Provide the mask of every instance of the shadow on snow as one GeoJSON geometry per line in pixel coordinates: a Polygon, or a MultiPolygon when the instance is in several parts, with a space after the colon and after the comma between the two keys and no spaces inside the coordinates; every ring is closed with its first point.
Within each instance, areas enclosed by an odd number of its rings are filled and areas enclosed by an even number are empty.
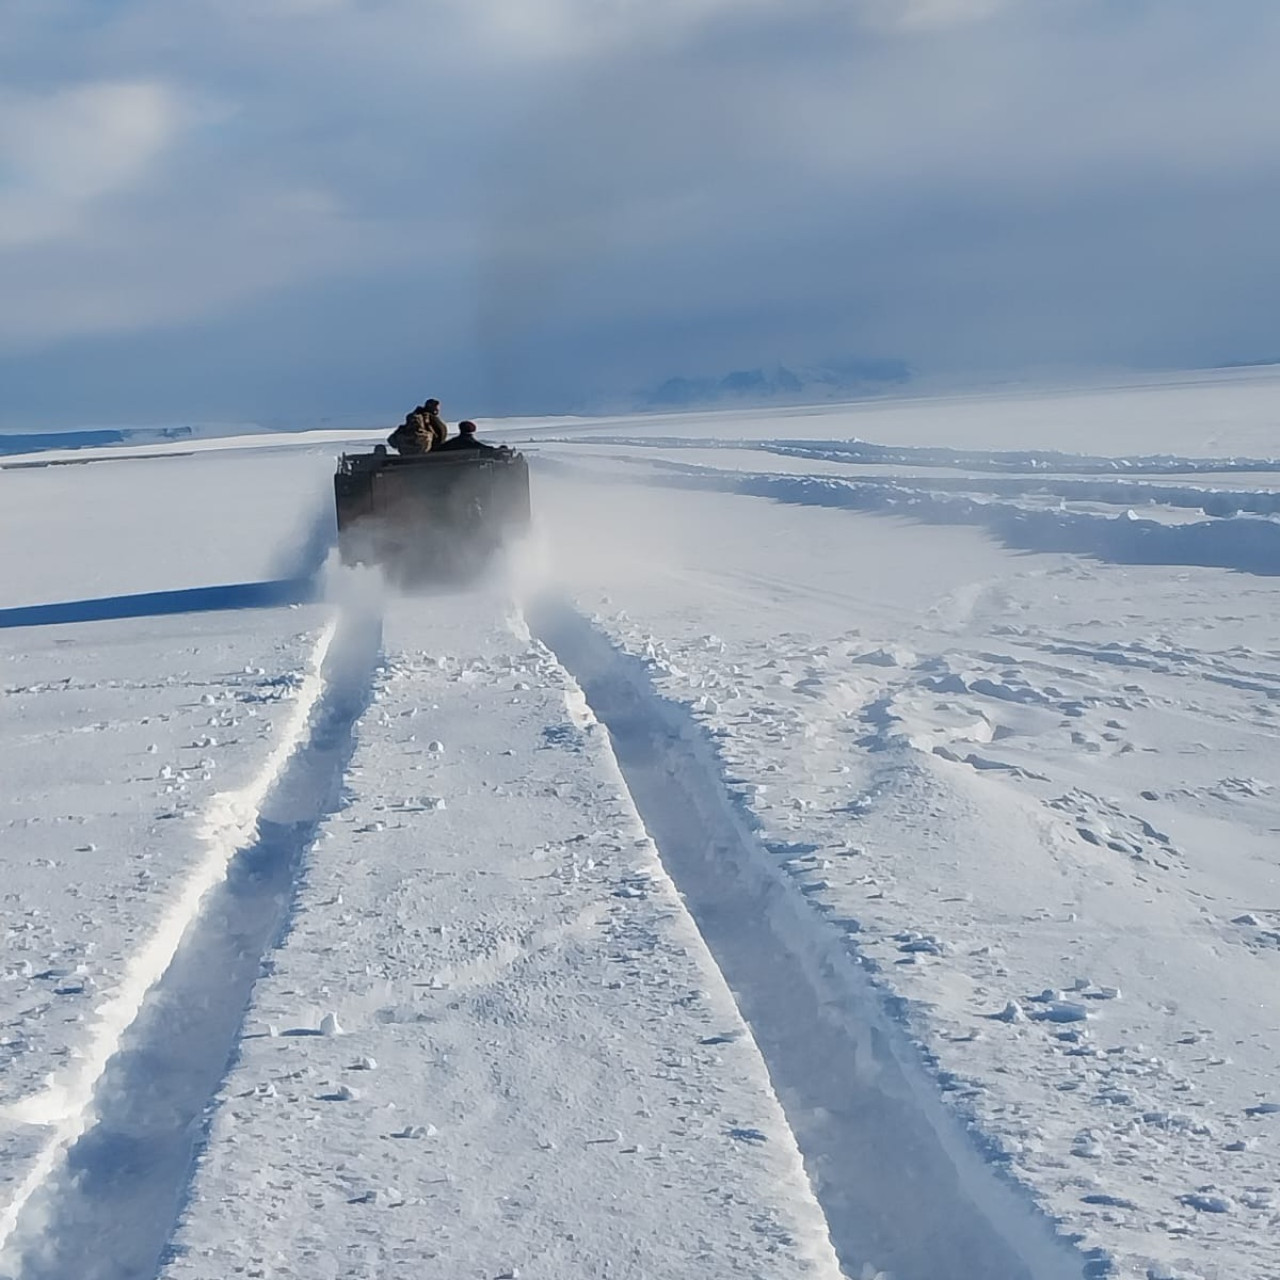
{"type": "Polygon", "coordinates": [[[313,513],[304,534],[296,544],[288,546],[272,567],[279,577],[261,581],[174,589],[5,608],[0,608],[0,630],[23,627],[57,625],[205,612],[276,608],[314,602],[321,597],[320,575],[337,534],[333,511],[327,502],[313,513]]]}
{"type": "Polygon", "coordinates": [[[273,608],[309,602],[317,598],[317,585],[314,577],[306,577],[121,595],[0,609],[0,629],[91,622],[211,611],[273,608]]]}

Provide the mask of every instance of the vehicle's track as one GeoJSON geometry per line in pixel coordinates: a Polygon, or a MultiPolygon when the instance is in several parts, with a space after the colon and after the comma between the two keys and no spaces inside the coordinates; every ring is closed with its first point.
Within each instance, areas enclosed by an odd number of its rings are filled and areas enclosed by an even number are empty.
{"type": "Polygon", "coordinates": [[[156,1273],[184,1199],[207,1110],[234,1055],[250,993],[271,948],[287,925],[304,856],[321,818],[336,803],[356,721],[366,705],[381,642],[378,618],[346,613],[316,647],[312,685],[301,694],[295,729],[244,792],[215,798],[206,819],[211,856],[146,951],[150,953],[125,985],[135,987],[132,1006],[98,1039],[96,1071],[63,1090],[76,1101],[52,1124],[48,1149],[15,1205],[0,1263],[3,1280],[131,1280],[156,1273]]]}
{"type": "Polygon", "coordinates": [[[843,1268],[856,1277],[868,1266],[889,1270],[896,1280],[1080,1279],[1086,1260],[1058,1238],[1021,1192],[1003,1181],[950,1113],[836,929],[826,925],[778,874],[726,789],[712,746],[685,711],[657,695],[642,664],[620,652],[580,614],[553,600],[529,609],[529,626],[578,680],[596,716],[605,724],[635,803],[758,1043],[823,1209],[843,1268]]]}

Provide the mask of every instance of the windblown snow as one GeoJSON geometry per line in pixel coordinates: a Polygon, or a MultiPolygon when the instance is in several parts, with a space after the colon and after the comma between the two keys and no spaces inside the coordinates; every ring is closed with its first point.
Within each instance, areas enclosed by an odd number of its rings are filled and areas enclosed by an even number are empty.
{"type": "Polygon", "coordinates": [[[531,457],[536,540],[472,592],[402,597],[328,561],[333,456],[381,433],[240,436],[15,455],[0,464],[1,908],[6,943],[0,985],[0,1275],[11,1280],[220,1280],[224,1277],[827,1277],[1226,1280],[1280,1275],[1280,460],[1273,445],[1280,377],[1252,372],[1080,391],[871,402],[836,408],[491,424],[531,457]]]}

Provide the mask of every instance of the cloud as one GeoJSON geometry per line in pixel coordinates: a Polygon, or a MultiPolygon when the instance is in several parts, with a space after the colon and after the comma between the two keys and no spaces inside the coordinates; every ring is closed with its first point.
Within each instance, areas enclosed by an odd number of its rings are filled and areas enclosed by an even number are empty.
{"type": "Polygon", "coordinates": [[[777,10],[779,0],[607,0],[543,0],[534,6],[526,0],[459,0],[460,8],[482,36],[482,42],[523,58],[598,56],[612,50],[642,46],[670,47],[727,15],[734,14],[741,18],[777,10]]]}
{"type": "Polygon", "coordinates": [[[152,170],[180,132],[185,113],[179,96],[166,85],[152,81],[105,81],[34,94],[0,93],[0,169],[6,180],[0,188],[0,251],[62,238],[77,230],[101,200],[133,189],[152,170]]]}
{"type": "Polygon", "coordinates": [[[978,23],[1023,0],[607,0],[543,0],[535,6],[526,0],[454,0],[491,44],[495,42],[522,57],[598,55],[611,50],[678,46],[709,29],[722,29],[762,20],[794,25],[817,21],[851,28],[861,26],[887,33],[908,33],[978,23]]]}
{"type": "Polygon", "coordinates": [[[67,337],[135,331],[208,319],[243,301],[325,272],[335,255],[341,260],[354,252],[356,236],[324,193],[285,188],[210,198],[203,212],[190,206],[198,203],[197,188],[189,205],[176,210],[164,201],[121,217],[98,217],[71,239],[29,246],[20,254],[0,255],[0,294],[26,299],[24,307],[0,310],[0,344],[22,351],[67,337]]]}
{"type": "Polygon", "coordinates": [[[1280,12],[1270,0],[1229,0],[1230,21],[1198,0],[1036,0],[252,0],[16,0],[10,38],[0,49],[0,295],[0,352],[35,370],[34,350],[106,351],[115,368],[159,350],[196,380],[209,337],[273,373],[285,398],[299,381],[333,401],[369,385],[346,371],[349,351],[416,389],[424,364],[456,374],[466,394],[513,407],[570,400],[589,384],[616,391],[673,373],[842,353],[900,356],[925,369],[1032,362],[1059,355],[1078,361],[1240,356],[1268,343],[1267,309],[1280,305],[1280,257],[1268,226],[1280,175],[1280,12]]]}
{"type": "Polygon", "coordinates": [[[220,131],[238,127],[234,112],[196,108],[196,98],[157,81],[96,81],[43,94],[9,95],[0,119],[0,160],[8,179],[0,188],[0,294],[23,303],[0,310],[0,346],[23,350],[73,336],[134,330],[205,318],[241,300],[309,276],[351,256],[358,240],[334,197],[323,188],[271,173],[235,174],[208,164],[220,131]]]}
{"type": "Polygon", "coordinates": [[[863,18],[872,24],[889,30],[918,31],[978,22],[991,17],[1011,4],[1014,0],[862,0],[860,7],[863,18]]]}
{"type": "Polygon", "coordinates": [[[969,24],[851,40],[843,11],[828,6],[805,22],[757,17],[752,38],[727,41],[716,31],[678,51],[633,51],[560,88],[526,124],[523,137],[555,137],[555,148],[527,147],[498,213],[486,290],[494,368],[511,381],[520,367],[542,374],[568,340],[558,323],[575,313],[597,368],[610,333],[633,363],[681,360],[691,372],[727,349],[744,363],[849,346],[930,366],[1131,359],[1219,357],[1260,314],[1258,262],[1275,258],[1266,229],[1279,170],[1280,92],[1272,72],[1280,38],[1275,14],[1256,6],[1230,29],[1211,25],[1188,4],[1112,10],[1089,4],[1044,15],[1016,5],[1001,13],[964,9],[969,24]],[[1252,260],[1255,280],[1229,323],[1213,280],[1236,279],[1252,260]],[[1213,296],[1213,314],[1195,300],[1213,296]]]}

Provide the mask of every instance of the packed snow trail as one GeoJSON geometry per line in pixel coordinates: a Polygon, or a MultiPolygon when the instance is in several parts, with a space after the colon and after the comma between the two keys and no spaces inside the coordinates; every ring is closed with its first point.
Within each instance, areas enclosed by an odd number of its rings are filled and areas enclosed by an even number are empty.
{"type": "Polygon", "coordinates": [[[518,1275],[533,1280],[612,1275],[682,1280],[689,1276],[838,1277],[823,1217],[755,1046],[635,813],[601,730],[563,669],[496,601],[481,597],[392,602],[386,620],[386,663],[369,710],[359,721],[343,809],[326,819],[306,861],[303,889],[290,931],[255,991],[238,1060],[222,1089],[187,1208],[162,1275],[168,1280],[219,1280],[242,1271],[313,1280],[352,1275],[439,1277],[518,1275]]]}
{"type": "Polygon", "coordinates": [[[265,953],[285,923],[300,857],[322,813],[331,805],[350,747],[350,727],[363,705],[378,647],[377,619],[346,614],[323,630],[312,657],[312,669],[281,742],[246,788],[214,797],[204,817],[207,854],[146,947],[135,956],[117,994],[99,1012],[93,1042],[80,1063],[16,1109],[24,1118],[47,1127],[44,1150],[8,1207],[0,1272],[34,1280],[74,1275],[83,1280],[116,1280],[153,1273],[172,1228],[189,1176],[201,1116],[234,1053],[244,1009],[265,953]]]}
{"type": "MultiPolygon", "coordinates": [[[[332,639],[330,629],[310,636],[309,670],[273,677],[251,665],[219,690],[230,701],[221,705],[204,680],[163,675],[184,626],[177,623],[155,653],[138,645],[139,678],[113,678],[94,680],[96,650],[112,651],[117,635],[110,626],[79,631],[54,652],[42,652],[27,636],[15,668],[32,675],[69,667],[75,673],[62,680],[34,679],[6,688],[6,701],[26,742],[10,773],[13,805],[26,807],[47,793],[55,807],[51,815],[11,819],[4,837],[8,876],[8,965],[4,996],[6,1066],[0,1112],[7,1178],[0,1204],[0,1250],[5,1250],[25,1214],[61,1167],[68,1149],[94,1121],[95,1092],[152,987],[163,974],[208,890],[221,881],[236,850],[252,840],[254,817],[303,730],[321,687],[319,667],[332,639]],[[70,876],[57,858],[23,858],[32,846],[49,852],[52,833],[60,851],[78,840],[70,876]],[[222,746],[206,731],[192,740],[192,729],[214,721],[237,724],[241,738],[222,746]],[[46,896],[44,910],[27,906],[41,880],[53,878],[61,893],[46,896]],[[129,741],[133,750],[102,761],[103,739],[109,736],[129,741]],[[277,728],[246,703],[287,709],[277,728]],[[101,805],[104,776],[117,787],[116,808],[101,805]],[[99,859],[97,841],[108,849],[128,848],[131,858],[99,859]],[[221,757],[224,784],[244,780],[219,792],[210,785],[221,757]],[[109,716],[86,723],[86,705],[109,716]]],[[[201,632],[202,645],[217,664],[262,652],[261,636],[248,643],[223,618],[201,632]]]]}
{"type": "Polygon", "coordinates": [[[620,652],[582,616],[550,599],[531,611],[531,624],[580,682],[592,708],[608,728],[625,778],[664,861],[727,980],[760,1048],[799,1143],[846,1273],[856,1276],[869,1260],[901,1280],[968,1280],[979,1277],[1079,1280],[1085,1261],[1059,1240],[1026,1198],[999,1180],[958,1124],[941,1107],[935,1084],[921,1070],[914,1050],[884,1015],[879,997],[847,952],[837,928],[813,918],[805,900],[779,871],[728,795],[710,744],[686,710],[657,696],[642,663],[620,652]]]}

